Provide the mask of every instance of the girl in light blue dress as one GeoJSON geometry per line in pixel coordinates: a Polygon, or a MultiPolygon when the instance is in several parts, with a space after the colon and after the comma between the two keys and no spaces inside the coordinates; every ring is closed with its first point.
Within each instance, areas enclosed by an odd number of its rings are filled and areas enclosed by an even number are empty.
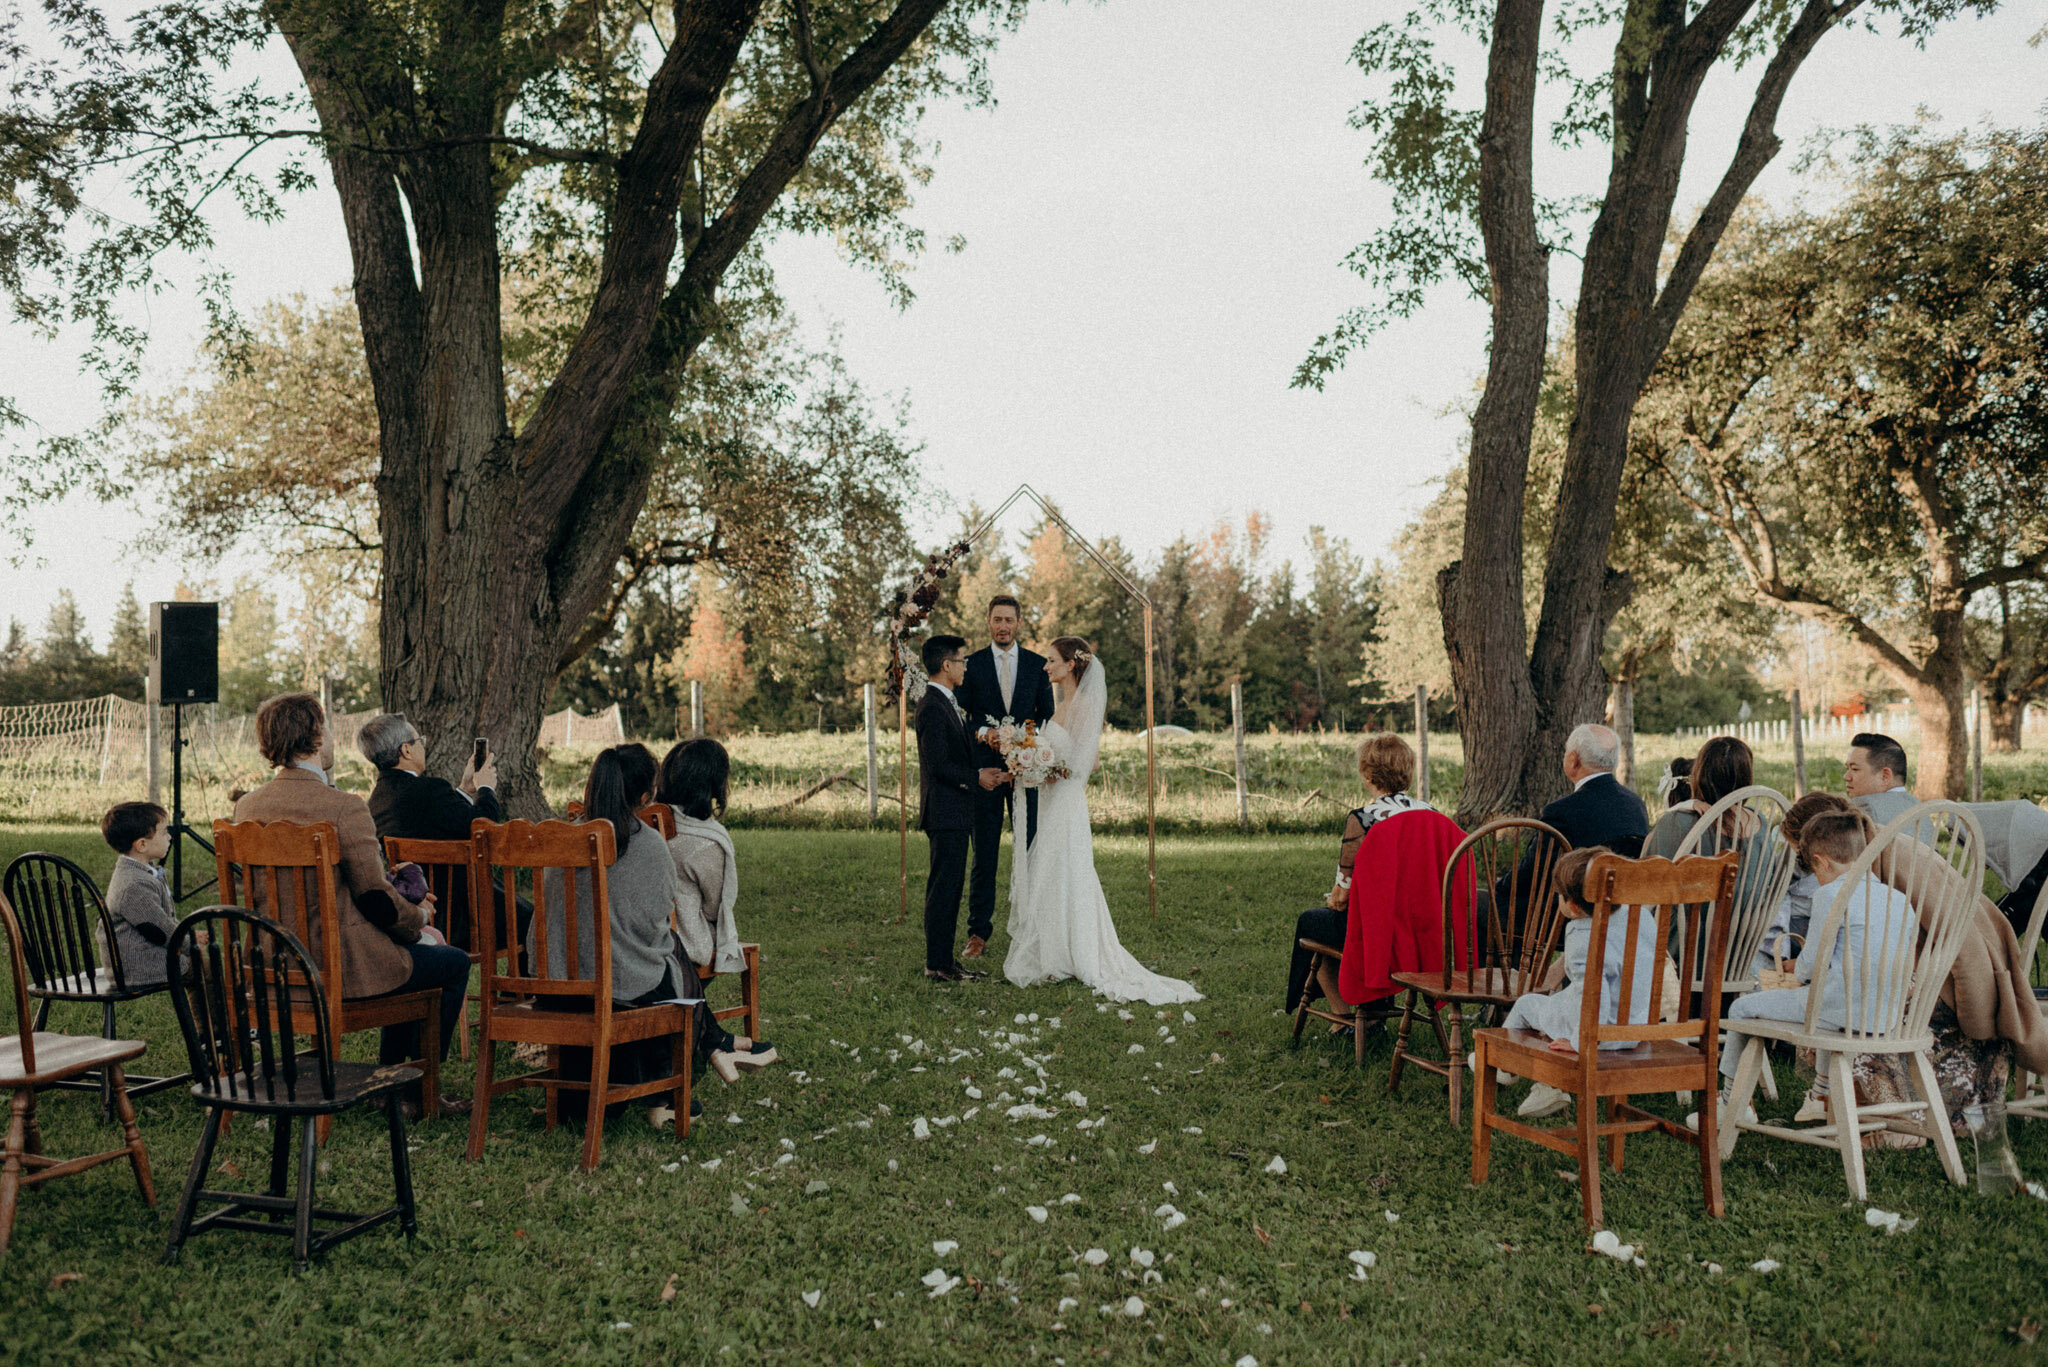
{"type": "MultiPolygon", "coordinates": [[[[1596,857],[1613,852],[1602,846],[1567,853],[1556,866],[1555,885],[1564,903],[1563,953],[1566,966],[1566,985],[1554,993],[1532,993],[1518,997],[1504,1023],[1508,1028],[1526,1030],[1550,1037],[1552,1050],[1576,1052],[1592,946],[1591,904],[1586,897],[1587,874],[1596,857]]],[[[1656,916],[1646,910],[1641,916],[1631,945],[1626,908],[1616,907],[1610,915],[1600,969],[1600,1024],[1616,1024],[1623,973],[1634,974],[1630,995],[1630,1023],[1647,1023],[1655,978],[1661,966],[1656,916]]],[[[1602,1049],[1630,1048],[1634,1041],[1607,1040],[1602,1049]]]]}

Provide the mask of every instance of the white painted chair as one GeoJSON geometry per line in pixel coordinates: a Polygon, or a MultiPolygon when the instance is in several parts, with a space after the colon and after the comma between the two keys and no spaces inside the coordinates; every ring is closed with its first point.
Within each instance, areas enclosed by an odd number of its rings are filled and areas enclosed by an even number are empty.
{"type": "MultiPolygon", "coordinates": [[[[2008,1116],[2048,1120],[2048,1078],[2015,1066],[2011,1099],[2007,1106],[2008,1116]]],[[[2020,962],[2027,966],[2029,979],[2033,977],[2033,967],[2043,933],[2044,919],[2048,919],[2048,886],[2044,886],[2035,903],[2020,945],[2020,962]]]]}
{"type": "MultiPolygon", "coordinates": [[[[1935,801],[1915,805],[1886,825],[1842,878],[1843,889],[1856,888],[1894,845],[1919,836],[1940,858],[1921,862],[1903,893],[1880,881],[1871,906],[1873,930],[1859,955],[1843,957],[1847,1023],[1837,1029],[1819,1023],[1822,991],[1810,991],[1803,1022],[1742,1021],[1742,1052],[1730,1092],[1729,1123],[1721,1128],[1723,1158],[1730,1156],[1741,1131],[1839,1150],[1852,1197],[1867,1200],[1861,1136],[1888,1128],[1932,1139],[1947,1177],[1961,1186],[1965,1173],[1928,1052],[1933,1043],[1931,1015],[1973,920],[1984,867],[1982,836],[1974,817],[1957,802],[1935,801]],[[1808,1129],[1740,1119],[1751,1105],[1770,1038],[1825,1053],[1829,1070],[1831,1120],[1808,1129]],[[1881,1053],[1905,1055],[1918,1100],[1858,1106],[1851,1070],[1855,1055],[1881,1053]],[[1934,879],[1936,868],[1944,867],[1961,877],[1934,879]]],[[[1826,975],[1832,947],[1842,936],[1846,898],[1836,898],[1815,936],[1816,984],[1826,975]]]]}
{"type": "MultiPolygon", "coordinates": [[[[1759,988],[1753,962],[1797,872],[1797,851],[1780,833],[1790,802],[1782,793],[1765,785],[1752,785],[1734,791],[1713,804],[1690,829],[1675,854],[1675,858],[1736,852],[1740,860],[1723,982],[1724,1001],[1759,988]]],[[[1766,1096],[1777,1099],[1775,1075],[1767,1068],[1761,1075],[1766,1096]]],[[[1689,985],[1695,993],[1703,990],[1703,982],[1689,985]]]]}

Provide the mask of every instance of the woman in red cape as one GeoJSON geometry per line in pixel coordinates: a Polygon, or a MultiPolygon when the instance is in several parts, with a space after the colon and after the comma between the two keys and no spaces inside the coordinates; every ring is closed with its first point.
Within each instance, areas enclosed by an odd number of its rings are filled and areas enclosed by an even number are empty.
{"type": "MultiPolygon", "coordinates": [[[[1349,890],[1347,924],[1338,976],[1341,994],[1348,1003],[1367,1005],[1395,996],[1399,989],[1391,976],[1397,972],[1440,971],[1444,967],[1443,872],[1465,833],[1448,817],[1398,791],[1380,800],[1401,800],[1401,806],[1371,823],[1358,847],[1349,890]]],[[[1452,888],[1453,941],[1459,970],[1466,969],[1464,948],[1472,898],[1468,879],[1459,879],[1452,888]]],[[[1412,774],[1412,751],[1396,737],[1384,737],[1408,756],[1412,774]]]]}

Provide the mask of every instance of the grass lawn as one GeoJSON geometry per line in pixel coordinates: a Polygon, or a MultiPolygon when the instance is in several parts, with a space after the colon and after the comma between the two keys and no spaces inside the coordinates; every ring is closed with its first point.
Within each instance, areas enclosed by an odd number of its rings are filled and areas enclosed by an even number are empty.
{"type": "MultiPolygon", "coordinates": [[[[1603,1187],[1613,1229],[1644,1248],[1645,1269],[1589,1254],[1566,1162],[1514,1139],[1498,1139],[1490,1184],[1468,1186],[1469,1130],[1449,1130],[1439,1082],[1419,1074],[1389,1097],[1383,1048],[1358,1072],[1346,1044],[1290,1048],[1279,1008],[1292,917],[1328,885],[1327,836],[1177,837],[1160,845],[1161,917],[1145,918],[1143,839],[1105,838],[1101,868],[1127,944],[1148,964],[1203,987],[1191,1021],[1138,1006],[1127,1021],[1073,985],[1022,992],[996,983],[941,989],[920,980],[920,926],[897,921],[893,833],[742,830],[742,929],[765,944],[766,1030],[788,1063],[729,1089],[709,1079],[701,1126],[681,1143],[631,1116],[611,1123],[600,1170],[581,1175],[575,1125],[548,1134],[523,1095],[500,1102],[486,1161],[463,1163],[466,1122],[442,1121],[416,1131],[421,1238],[381,1230],[336,1250],[295,1281],[285,1241],[228,1233],[201,1237],[171,1269],[156,1262],[198,1130],[198,1109],[176,1092],[140,1104],[163,1204],[145,1210],[121,1164],[26,1192],[0,1283],[0,1361],[748,1362],[1304,1362],[1837,1361],[1974,1363],[2031,1357],[2012,1326],[2048,1320],[2048,1202],[1987,1200],[1945,1184],[1930,1150],[1869,1155],[1875,1204],[1920,1220],[1897,1238],[1867,1226],[1831,1153],[1746,1138],[1727,1168],[1728,1218],[1706,1217],[1690,1148],[1641,1137],[1603,1187]],[[936,1268],[963,1281],[934,1298],[921,1280],[936,1268]],[[1003,1112],[1030,1100],[1057,1114],[1012,1122],[1003,1112]],[[1364,1281],[1351,1280],[1350,1250],[1378,1255],[1364,1281]],[[1026,1097],[1035,1058],[1043,1063],[1045,1096],[1026,1097]],[[1177,1229],[1155,1212],[1167,1202],[1187,1215],[1177,1229]]],[[[325,1152],[324,1203],[360,1209],[388,1199],[381,1119],[344,1118],[325,1152]]],[[[83,1094],[57,1094],[41,1107],[47,1140],[58,1153],[110,1142],[83,1094]]],[[[101,873],[110,861],[91,830],[3,827],[0,856],[57,846],[101,873]]],[[[152,1045],[141,1072],[182,1066],[169,1009],[155,1003],[123,1016],[152,1045]]],[[[241,1124],[218,1155],[245,1182],[261,1182],[268,1136],[241,1124]]],[[[2013,1124],[2022,1170],[2048,1178],[2048,1128],[2013,1124]]],[[[1800,1099],[1787,1069],[1781,1112],[1800,1099]]]]}

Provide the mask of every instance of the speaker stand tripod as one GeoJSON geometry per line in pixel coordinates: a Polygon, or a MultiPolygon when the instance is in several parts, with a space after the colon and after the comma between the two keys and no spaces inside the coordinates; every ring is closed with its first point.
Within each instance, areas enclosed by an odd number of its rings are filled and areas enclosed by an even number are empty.
{"type": "Polygon", "coordinates": [[[189,838],[212,855],[215,847],[195,828],[186,822],[182,802],[182,754],[186,744],[182,729],[183,703],[169,703],[173,716],[172,753],[172,806],[168,831],[171,841],[169,855],[173,901],[180,902],[203,891],[217,882],[217,878],[210,878],[189,890],[185,890],[182,879],[182,848],[184,839],[189,838]]]}

